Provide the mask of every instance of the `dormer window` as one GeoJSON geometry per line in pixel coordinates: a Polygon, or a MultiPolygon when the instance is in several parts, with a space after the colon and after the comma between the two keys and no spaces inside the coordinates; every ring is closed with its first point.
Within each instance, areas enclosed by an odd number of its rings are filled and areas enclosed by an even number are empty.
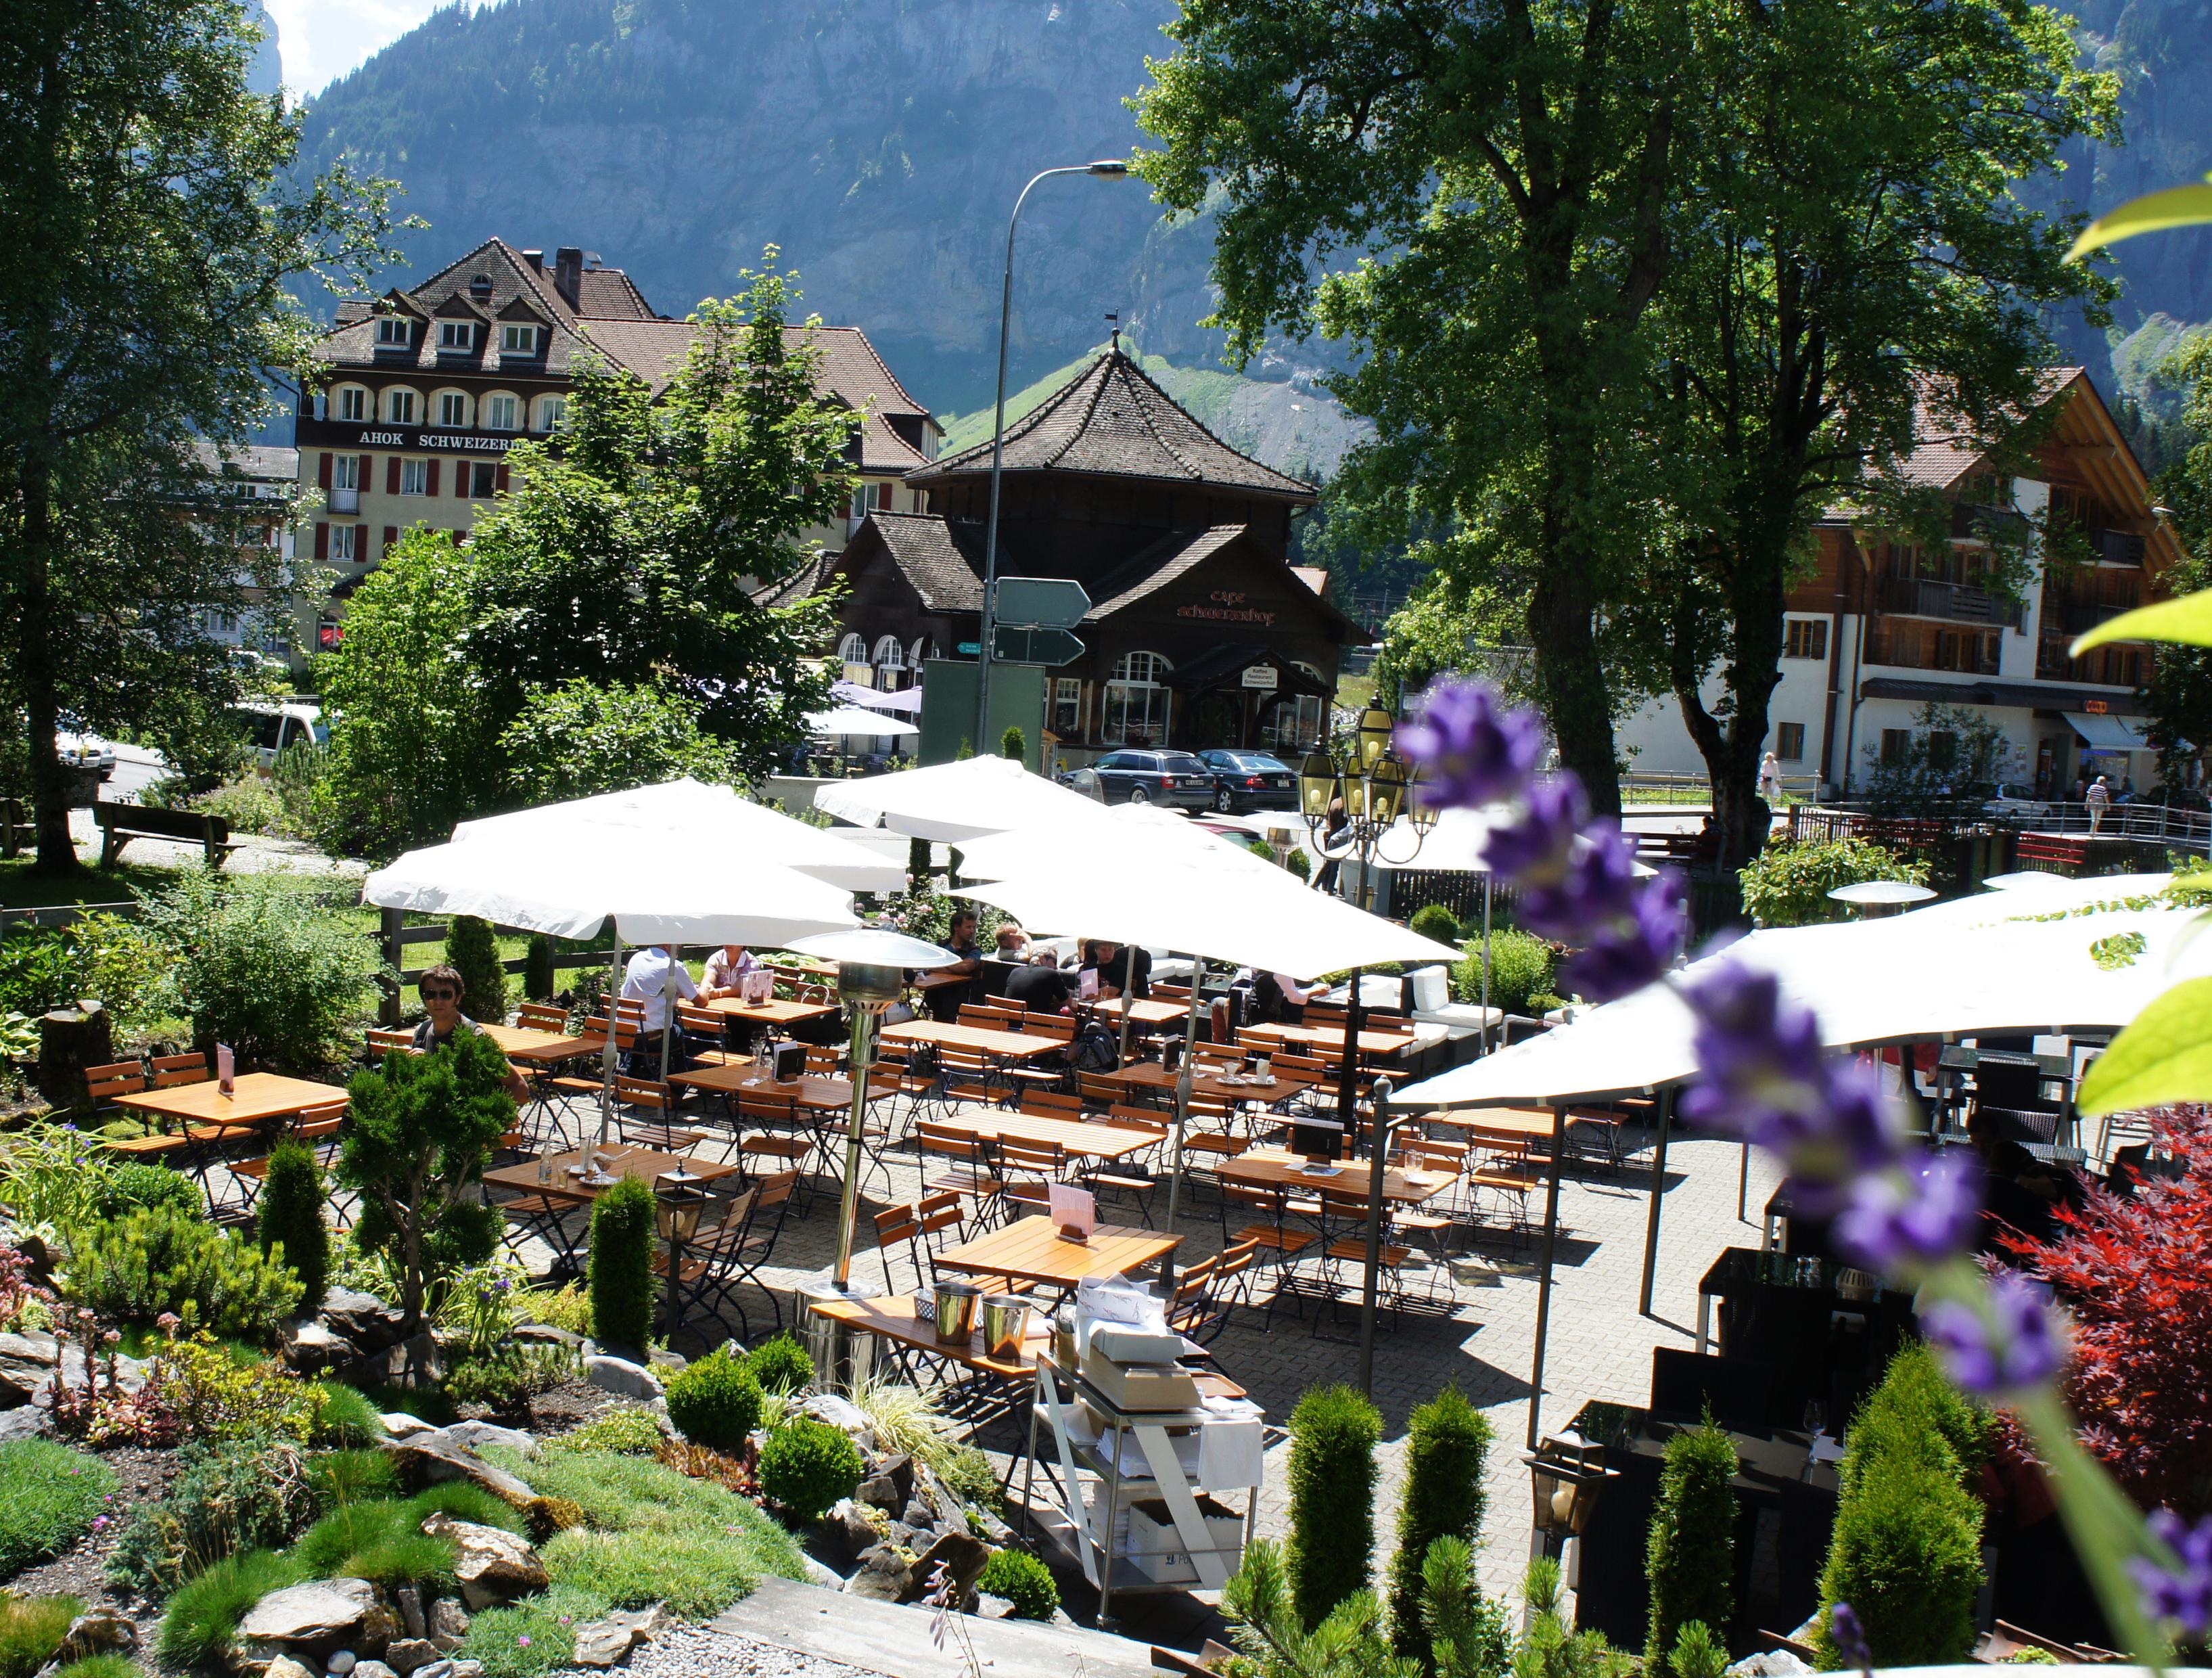
{"type": "Polygon", "coordinates": [[[461,319],[440,322],[439,348],[441,351],[451,350],[465,351],[473,347],[473,324],[461,319]]]}
{"type": "Polygon", "coordinates": [[[411,342],[410,325],[403,316],[387,315],[379,318],[377,325],[377,342],[380,346],[405,347],[411,342]]]}
{"type": "Polygon", "coordinates": [[[502,326],[501,353],[529,355],[537,352],[538,328],[532,325],[507,324],[502,326]]]}

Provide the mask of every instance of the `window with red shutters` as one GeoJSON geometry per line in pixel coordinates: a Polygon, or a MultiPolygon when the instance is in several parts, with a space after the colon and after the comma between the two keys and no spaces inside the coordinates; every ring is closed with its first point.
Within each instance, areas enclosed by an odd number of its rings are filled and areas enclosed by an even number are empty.
{"type": "Polygon", "coordinates": [[[333,456],[325,451],[320,454],[319,467],[319,483],[320,488],[326,491],[332,487],[333,470],[333,456]]]}
{"type": "Polygon", "coordinates": [[[398,529],[395,526],[384,526],[383,531],[383,544],[385,550],[388,551],[391,547],[396,544],[398,537],[398,529]]]}
{"type": "Polygon", "coordinates": [[[434,498],[440,494],[440,483],[441,461],[434,456],[428,463],[427,495],[434,498]]]}
{"type": "Polygon", "coordinates": [[[329,559],[330,540],[330,526],[326,522],[318,521],[315,526],[315,556],[319,561],[329,559]]]}
{"type": "Polygon", "coordinates": [[[387,472],[386,494],[396,495],[399,493],[399,484],[401,471],[401,462],[398,457],[393,456],[387,459],[387,472]]]}
{"type": "Polygon", "coordinates": [[[893,506],[893,486],[890,482],[886,481],[878,485],[878,507],[883,510],[891,510],[893,506]]]}
{"type": "Polygon", "coordinates": [[[364,454],[360,457],[358,476],[356,481],[359,485],[365,488],[374,484],[373,456],[364,454]]]}

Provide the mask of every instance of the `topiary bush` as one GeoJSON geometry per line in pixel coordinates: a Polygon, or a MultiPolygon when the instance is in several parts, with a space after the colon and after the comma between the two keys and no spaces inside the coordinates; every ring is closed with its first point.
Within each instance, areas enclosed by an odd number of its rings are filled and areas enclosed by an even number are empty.
{"type": "Polygon", "coordinates": [[[856,1489],[865,1472],[865,1463],[857,1447],[843,1430],[810,1420],[798,1420],[773,1433],[759,1456],[758,1474],[762,1492],[801,1523],[813,1521],[856,1489]]]}
{"type": "Polygon", "coordinates": [[[708,1357],[696,1360],[666,1383],[665,1395],[671,1421],[686,1438],[718,1450],[742,1451],[750,1435],[758,1426],[763,1403],[761,1383],[749,1368],[730,1355],[726,1345],[708,1357]]]}
{"type": "Polygon", "coordinates": [[[1381,1432],[1381,1415],[1365,1397],[1346,1385],[1311,1388],[1302,1396],[1291,1418],[1289,1566],[1293,1602],[1299,1619],[1310,1632],[1340,1603],[1368,1586],[1375,1541],[1372,1507],[1376,1474],[1375,1451],[1381,1432]]]}
{"type": "Polygon", "coordinates": [[[1650,1594],[1644,1669],[1650,1678],[1692,1678],[1672,1670],[1671,1663],[1684,1627],[1693,1621],[1723,1639],[1733,1613],[1734,1530],[1737,1511],[1731,1482],[1738,1469],[1738,1457],[1730,1437],[1709,1420],[1702,1428],[1679,1432],[1668,1442],[1647,1542],[1647,1577],[1650,1594]]]}
{"type": "Polygon", "coordinates": [[[497,1024],[504,1022],[507,1012],[506,977],[491,922],[476,916],[457,915],[452,917],[444,946],[445,963],[461,974],[463,990],[461,1010],[470,1019],[497,1024]]]}
{"type": "Polygon", "coordinates": [[[322,1216],[326,1187],[313,1149],[304,1141],[289,1138],[271,1148],[257,1218],[260,1249],[266,1255],[275,1252],[298,1278],[301,1287],[299,1310],[308,1316],[319,1310],[326,1292],[330,1262],[330,1233],[322,1216]]]}
{"type": "Polygon", "coordinates": [[[652,1189],[642,1180],[625,1176],[602,1191],[593,1204],[591,1228],[588,1280],[596,1335],[600,1341],[641,1353],[647,1345],[653,1318],[654,1284],[652,1261],[656,1233],[656,1210],[652,1189]]]}
{"type": "Polygon", "coordinates": [[[1018,1550],[1000,1549],[991,1553],[975,1586],[978,1591],[1002,1598],[1012,1604],[1012,1613],[1014,1617],[1048,1622],[1060,1604],[1056,1581],[1048,1568],[1036,1557],[1018,1550]]]}
{"type": "Polygon", "coordinates": [[[80,1598],[66,1596],[33,1597],[0,1595],[0,1678],[30,1678],[52,1657],[83,1604],[80,1598]]]}
{"type": "Polygon", "coordinates": [[[112,1470],[97,1458],[42,1439],[0,1443],[0,1577],[12,1576],[30,1564],[60,1553],[88,1532],[118,1482],[112,1470]]]}
{"type": "Polygon", "coordinates": [[[133,1161],[113,1166],[98,1180],[92,1207],[100,1219],[112,1220],[145,1208],[165,1207],[197,1217],[201,1215],[204,1204],[201,1189],[191,1176],[168,1167],[133,1161]]]}
{"type": "Polygon", "coordinates": [[[1460,937],[1460,927],[1457,919],[1449,909],[1441,904],[1427,904],[1414,911],[1409,923],[1410,929],[1414,934],[1448,945],[1458,943],[1460,937]]]}
{"type": "Polygon", "coordinates": [[[221,1335],[267,1345],[299,1302],[302,1286],[288,1267],[270,1261],[250,1243],[168,1206],[139,1210],[112,1223],[75,1231],[64,1288],[68,1297],[110,1322],[146,1326],[167,1312],[221,1335]]]}
{"type": "Polygon", "coordinates": [[[792,1334],[781,1332],[753,1349],[744,1359],[745,1367],[753,1374],[764,1392],[783,1394],[799,1391],[813,1383],[817,1372],[811,1356],[792,1334]]]}
{"type": "Polygon", "coordinates": [[[1414,1410],[1408,1420],[1406,1480],[1398,1512],[1397,1547],[1390,1566],[1389,1604],[1394,1649],[1432,1668],[1428,1631],[1423,1617],[1424,1571],[1431,1543],[1447,1535],[1475,1543],[1486,1506],[1483,1474],[1492,1433],[1487,1420],[1455,1387],[1448,1387],[1429,1403],[1414,1410]]]}
{"type": "MultiPolygon", "coordinates": [[[[1555,983],[1558,951],[1554,945],[1519,928],[1494,928],[1491,942],[1492,961],[1490,1006],[1506,1013],[1532,1016],[1536,998],[1550,994],[1555,983]]],[[[1454,1000],[1480,1004],[1482,993],[1482,945],[1478,937],[1464,943],[1465,958],[1452,969],[1451,988],[1454,1000]]]]}
{"type": "Polygon", "coordinates": [[[546,934],[532,933],[526,945],[524,959],[524,994],[526,1000],[543,1002],[551,1000],[556,990],[556,953],[551,939],[546,934]]]}

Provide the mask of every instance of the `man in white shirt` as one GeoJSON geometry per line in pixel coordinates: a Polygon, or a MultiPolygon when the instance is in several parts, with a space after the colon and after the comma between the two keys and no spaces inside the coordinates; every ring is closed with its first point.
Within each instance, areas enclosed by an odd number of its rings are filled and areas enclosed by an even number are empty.
{"type": "MultiPolygon", "coordinates": [[[[643,1026],[633,1060],[640,1069],[650,1067],[657,1076],[659,1065],[663,1030],[670,1022],[670,997],[688,1000],[696,999],[699,992],[686,967],[674,959],[672,945],[641,947],[627,964],[621,997],[643,1004],[643,1026]]],[[[669,1064],[672,1070],[684,1065],[680,1033],[672,1039],[669,1064]]]]}

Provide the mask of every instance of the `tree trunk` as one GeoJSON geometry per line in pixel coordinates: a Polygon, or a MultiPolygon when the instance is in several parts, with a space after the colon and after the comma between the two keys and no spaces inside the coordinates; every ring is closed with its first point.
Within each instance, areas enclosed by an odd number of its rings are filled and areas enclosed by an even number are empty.
{"type": "Polygon", "coordinates": [[[35,447],[25,453],[20,475],[21,570],[18,593],[20,613],[15,630],[26,720],[26,744],[37,835],[37,872],[65,875],[82,871],[69,830],[70,775],[58,757],[58,702],[56,696],[51,568],[53,539],[50,473],[35,447]]]}

